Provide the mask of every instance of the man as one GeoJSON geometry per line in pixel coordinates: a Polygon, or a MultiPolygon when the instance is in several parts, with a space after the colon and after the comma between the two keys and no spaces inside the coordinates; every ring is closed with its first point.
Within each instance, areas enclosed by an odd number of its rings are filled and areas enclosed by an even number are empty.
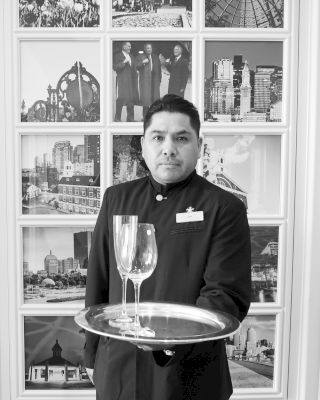
{"type": "Polygon", "coordinates": [[[187,59],[183,57],[182,52],[183,54],[183,49],[181,45],[175,45],[173,49],[173,57],[167,59],[165,64],[167,69],[170,74],[168,89],[168,94],[175,94],[179,96],[184,97],[185,89],[188,81],[189,73],[189,63],[187,59]]]}
{"type": "Polygon", "coordinates": [[[127,122],[131,122],[134,121],[134,105],[138,103],[137,73],[136,67],[134,59],[130,54],[131,48],[131,42],[122,42],[122,51],[114,55],[113,68],[116,72],[117,78],[116,86],[117,85],[116,111],[114,120],[117,122],[121,122],[121,114],[124,104],[127,108],[127,122]]]}
{"type": "MultiPolygon", "coordinates": [[[[108,188],[105,193],[103,202],[93,237],[87,279],[86,306],[102,303],[121,303],[121,281],[116,265],[113,245],[112,216],[116,214],[137,214],[140,222],[154,223],[158,250],[158,263],[152,276],[144,281],[141,288],[141,301],[150,301],[184,303],[209,309],[227,312],[242,320],[248,311],[250,299],[250,239],[245,207],[239,199],[214,185],[196,174],[195,167],[200,154],[202,141],[199,137],[200,120],[198,112],[192,104],[178,96],[166,95],[151,105],[144,122],[144,135],[141,141],[143,157],[150,171],[150,176],[108,188]],[[183,217],[186,213],[196,211],[194,221],[189,223],[183,217]]],[[[232,392],[232,388],[224,344],[223,340],[176,346],[168,351],[161,350],[145,351],[132,344],[87,333],[85,359],[87,368],[94,368],[93,378],[97,391],[97,400],[228,400],[232,392]]],[[[130,284],[128,294],[128,301],[133,301],[133,290],[130,284]]]]}
{"type": "Polygon", "coordinates": [[[139,93],[140,103],[143,108],[143,119],[147,112],[150,105],[156,100],[160,98],[161,69],[160,59],[158,55],[153,54],[153,49],[151,43],[146,43],[144,46],[144,51],[139,54],[137,58],[137,68],[139,72],[139,93]]]}

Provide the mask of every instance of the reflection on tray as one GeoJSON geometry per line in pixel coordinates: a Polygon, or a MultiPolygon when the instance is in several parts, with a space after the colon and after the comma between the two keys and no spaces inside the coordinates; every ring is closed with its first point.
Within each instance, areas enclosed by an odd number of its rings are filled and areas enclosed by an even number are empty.
{"type": "MultiPolygon", "coordinates": [[[[122,340],[130,341],[139,344],[143,343],[156,344],[179,344],[194,343],[204,341],[220,339],[231,335],[239,328],[240,324],[236,318],[226,313],[206,310],[195,306],[167,303],[157,303],[140,303],[140,321],[141,325],[144,329],[137,331],[133,324],[125,324],[122,326],[112,326],[109,321],[114,319],[121,309],[121,304],[111,305],[100,305],[94,306],[81,310],[75,317],[76,323],[85,329],[94,333],[122,340]]],[[[129,316],[134,316],[134,303],[128,303],[127,310],[129,316]]]]}

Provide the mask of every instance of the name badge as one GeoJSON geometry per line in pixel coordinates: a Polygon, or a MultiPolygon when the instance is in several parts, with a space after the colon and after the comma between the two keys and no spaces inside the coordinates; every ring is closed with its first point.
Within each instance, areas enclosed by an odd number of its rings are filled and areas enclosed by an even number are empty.
{"type": "Polygon", "coordinates": [[[176,216],[176,223],[183,223],[188,222],[203,221],[204,219],[204,215],[203,211],[191,211],[193,212],[188,211],[188,212],[181,213],[177,213],[176,216]]]}

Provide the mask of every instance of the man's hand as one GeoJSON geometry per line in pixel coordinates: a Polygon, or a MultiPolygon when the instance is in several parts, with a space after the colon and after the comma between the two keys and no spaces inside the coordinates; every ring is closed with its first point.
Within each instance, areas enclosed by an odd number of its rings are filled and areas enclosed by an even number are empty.
{"type": "Polygon", "coordinates": [[[86,371],[90,380],[92,383],[93,384],[94,384],[93,379],[93,375],[94,369],[88,368],[86,368],[86,371]]]}
{"type": "Polygon", "coordinates": [[[174,351],[173,351],[169,348],[167,348],[162,345],[148,344],[149,345],[142,344],[138,344],[137,347],[145,351],[162,351],[168,356],[172,356],[174,355],[174,351]]]}

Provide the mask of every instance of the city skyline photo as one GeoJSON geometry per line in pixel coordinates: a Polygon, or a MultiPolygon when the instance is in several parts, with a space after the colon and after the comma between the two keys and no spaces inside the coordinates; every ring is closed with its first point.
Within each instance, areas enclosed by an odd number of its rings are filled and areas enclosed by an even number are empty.
{"type": "Polygon", "coordinates": [[[32,304],[44,304],[48,302],[62,302],[75,303],[84,302],[88,261],[93,231],[93,227],[23,227],[23,276],[24,298],[25,303],[32,304]]]}
{"type": "Polygon", "coordinates": [[[276,348],[275,338],[276,322],[276,315],[249,315],[241,322],[241,326],[237,333],[230,338],[226,340],[226,347],[233,388],[268,388],[273,387],[274,377],[274,367],[276,348]]]}
{"type": "Polygon", "coordinates": [[[204,94],[204,120],[211,122],[254,122],[258,123],[273,122],[282,122],[282,105],[283,78],[283,41],[218,41],[206,40],[205,45],[205,71],[204,94]]]}
{"type": "Polygon", "coordinates": [[[100,135],[21,135],[21,156],[22,210],[23,214],[97,214],[100,207],[100,135]]]}

